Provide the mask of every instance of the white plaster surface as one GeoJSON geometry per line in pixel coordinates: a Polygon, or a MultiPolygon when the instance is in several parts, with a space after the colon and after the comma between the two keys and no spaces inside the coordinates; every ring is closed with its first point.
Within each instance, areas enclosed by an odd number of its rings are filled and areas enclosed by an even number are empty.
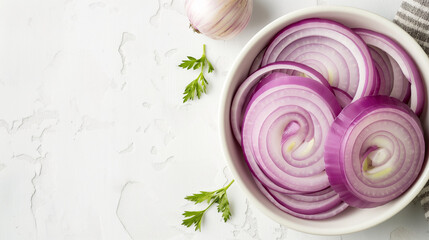
{"type": "Polygon", "coordinates": [[[238,37],[226,41],[212,40],[191,31],[184,13],[184,0],[0,0],[0,147],[0,239],[10,240],[21,239],[77,240],[96,239],[251,239],[302,240],[429,239],[429,228],[418,203],[413,203],[388,221],[368,230],[349,235],[325,237],[300,233],[282,226],[265,216],[249,202],[238,186],[233,184],[228,191],[233,217],[225,224],[214,208],[207,212],[201,232],[195,232],[180,225],[183,211],[198,208],[184,200],[185,196],[200,190],[215,190],[233,179],[221,152],[218,134],[218,108],[220,92],[228,70],[241,47],[263,26],[285,13],[308,6],[333,4],[359,7],[392,19],[401,0],[301,0],[254,0],[254,12],[250,24],[238,37]],[[197,101],[182,104],[182,92],[187,83],[197,76],[195,72],[182,70],[176,66],[188,55],[197,56],[201,55],[203,42],[207,45],[207,54],[217,71],[207,76],[209,81],[208,94],[197,101]]]}

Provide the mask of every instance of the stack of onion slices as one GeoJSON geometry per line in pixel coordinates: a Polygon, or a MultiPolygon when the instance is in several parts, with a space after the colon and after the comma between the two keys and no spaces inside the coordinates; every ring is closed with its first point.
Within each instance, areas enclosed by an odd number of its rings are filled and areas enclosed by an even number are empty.
{"type": "Polygon", "coordinates": [[[365,29],[351,29],[337,22],[324,19],[305,19],[288,26],[278,33],[253,62],[249,77],[242,82],[235,95],[231,107],[231,127],[236,138],[240,143],[248,165],[261,192],[275,205],[282,210],[297,217],[309,219],[322,219],[334,216],[350,206],[364,208],[380,206],[398,197],[410,187],[417,177],[422,167],[425,151],[425,143],[422,127],[417,115],[422,112],[425,99],[421,78],[413,61],[399,45],[384,35],[365,29]]]}

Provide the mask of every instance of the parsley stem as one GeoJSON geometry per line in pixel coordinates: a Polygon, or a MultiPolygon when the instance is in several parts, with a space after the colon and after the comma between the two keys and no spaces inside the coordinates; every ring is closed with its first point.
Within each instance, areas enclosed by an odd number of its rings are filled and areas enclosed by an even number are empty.
{"type": "Polygon", "coordinates": [[[224,186],[225,191],[230,187],[235,180],[233,179],[225,188],[224,186]]]}
{"type": "Polygon", "coordinates": [[[206,46],[207,45],[203,44],[203,55],[201,56],[205,57],[206,53],[206,46]]]}
{"type": "Polygon", "coordinates": [[[208,206],[207,208],[202,211],[204,212],[210,208],[215,202],[216,201],[212,201],[208,206]]]}
{"type": "MultiPolygon", "coordinates": [[[[226,191],[232,184],[235,180],[233,179],[228,185],[221,189],[224,190],[226,193],[226,191]]],[[[208,206],[207,208],[202,211],[204,212],[213,205],[216,201],[212,201],[208,206]]],[[[220,190],[216,191],[217,192],[220,190]]]]}
{"type": "Polygon", "coordinates": [[[206,50],[206,46],[207,45],[203,44],[203,54],[201,58],[199,59],[202,59],[201,66],[201,75],[203,75],[204,68],[207,60],[206,59],[206,53],[205,48],[206,50]]]}
{"type": "Polygon", "coordinates": [[[209,73],[215,70],[212,65],[206,57],[206,46],[207,45],[203,44],[203,53],[201,58],[197,59],[194,57],[188,56],[186,60],[182,60],[182,63],[178,66],[188,70],[192,69],[194,70],[201,69],[199,76],[193,81],[188,84],[185,89],[183,99],[184,104],[189,100],[193,100],[195,96],[199,98],[201,97],[202,93],[206,93],[206,88],[209,82],[205,78],[204,74],[204,70],[207,65],[208,69],[207,72],[209,73]]]}

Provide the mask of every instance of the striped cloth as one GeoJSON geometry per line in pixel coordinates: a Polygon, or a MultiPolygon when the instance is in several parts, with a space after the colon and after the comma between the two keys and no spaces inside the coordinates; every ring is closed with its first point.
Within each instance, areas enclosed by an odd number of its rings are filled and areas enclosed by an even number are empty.
{"type": "Polygon", "coordinates": [[[402,28],[415,38],[418,43],[420,44],[427,54],[429,54],[429,0],[404,0],[401,5],[393,21],[402,28]]]}
{"type": "MultiPolygon", "coordinates": [[[[404,0],[401,5],[393,21],[414,37],[421,46],[425,52],[429,55],[429,0],[404,0]]],[[[423,189],[419,194],[417,199],[421,204],[425,212],[425,216],[428,221],[429,219],[429,182],[423,189]]]]}

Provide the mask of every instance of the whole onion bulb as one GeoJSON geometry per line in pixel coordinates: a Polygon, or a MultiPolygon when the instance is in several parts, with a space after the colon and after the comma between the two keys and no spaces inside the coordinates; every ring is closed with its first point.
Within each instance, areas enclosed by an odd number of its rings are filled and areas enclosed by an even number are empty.
{"type": "Polygon", "coordinates": [[[213,39],[226,39],[231,38],[243,30],[247,25],[251,17],[253,5],[253,0],[186,0],[185,5],[187,16],[190,21],[190,25],[196,33],[201,33],[213,39]]]}

